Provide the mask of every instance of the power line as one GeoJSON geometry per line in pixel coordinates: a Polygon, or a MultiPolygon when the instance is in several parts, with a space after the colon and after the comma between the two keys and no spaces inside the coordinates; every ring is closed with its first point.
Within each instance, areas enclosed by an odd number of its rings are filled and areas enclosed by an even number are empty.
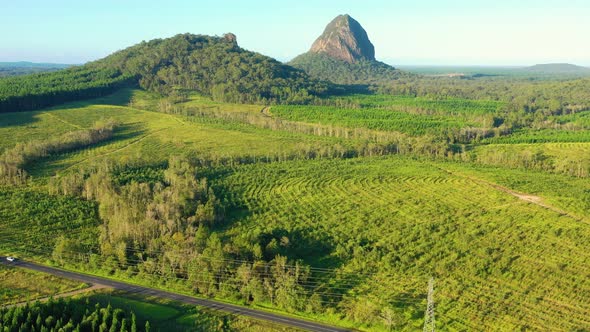
{"type": "MultiPolygon", "coordinates": [[[[209,274],[205,271],[194,273],[195,270],[187,269],[186,273],[187,277],[182,277],[171,275],[164,275],[162,271],[149,273],[144,271],[135,271],[127,272],[128,276],[137,276],[142,274],[151,276],[166,280],[171,280],[210,283],[221,285],[229,285],[237,288],[245,286],[232,276],[227,269],[220,271],[213,271],[209,274]],[[207,279],[209,275],[213,279],[207,279]]],[[[314,283],[299,282],[298,285],[302,287],[302,290],[292,290],[293,294],[306,295],[316,294],[328,299],[319,299],[322,303],[334,305],[340,303],[345,293],[334,293],[334,291],[343,290],[348,291],[353,288],[344,288],[332,287],[328,285],[322,285],[323,287],[314,286],[314,283]],[[324,291],[318,291],[318,288],[324,288],[324,291]]],[[[48,255],[54,250],[50,247],[42,246],[35,248],[27,247],[26,251],[48,255]]],[[[421,303],[423,299],[406,296],[398,296],[392,299],[409,303],[421,303]]],[[[64,253],[70,253],[89,258],[91,253],[69,250],[65,250],[64,253]]],[[[145,261],[129,259],[125,264],[118,262],[122,268],[135,266],[129,262],[140,263],[145,261]]],[[[95,257],[104,262],[108,258],[98,255],[95,257]]],[[[273,278],[272,274],[268,273],[260,277],[273,278]]],[[[14,240],[5,240],[3,241],[14,243],[19,243],[14,240]]],[[[195,267],[189,265],[191,269],[195,267]]]]}
{"type": "MultiPolygon", "coordinates": [[[[320,283],[330,276],[335,277],[340,277],[345,283],[338,283],[343,286],[356,286],[364,280],[358,276],[370,278],[375,277],[376,273],[348,272],[332,268],[316,268],[304,265],[295,265],[285,264],[281,266],[286,270],[293,271],[297,269],[304,271],[308,269],[313,274],[307,277],[308,280],[320,280],[316,283],[320,283]]],[[[198,258],[212,262],[220,262],[227,265],[232,264],[236,267],[241,264],[258,265],[262,264],[269,268],[273,266],[273,262],[261,261],[254,261],[206,256],[201,254],[197,254],[198,258]]],[[[146,254],[164,254],[169,253],[172,251],[154,250],[145,250],[130,248],[125,248],[126,252],[146,254]]],[[[100,254],[98,246],[92,246],[92,248],[88,248],[88,250],[96,250],[96,254],[100,254]]],[[[190,251],[186,249],[178,251],[185,255],[189,255],[190,251]]],[[[392,278],[398,276],[392,275],[382,275],[386,278],[392,278]]],[[[69,232],[69,235],[84,231],[82,230],[69,232]]],[[[413,279],[420,282],[421,278],[413,277],[413,279]]],[[[3,235],[7,237],[10,235],[0,233],[0,239],[3,235]]],[[[49,247],[45,247],[53,251],[53,247],[49,247]]],[[[128,261],[134,261],[133,259],[127,258],[128,261]]],[[[138,262],[145,262],[140,260],[134,260],[138,262]]],[[[404,277],[406,280],[411,278],[404,277]]]]}
{"type": "Polygon", "coordinates": [[[428,285],[427,307],[425,314],[425,320],[423,332],[435,332],[435,315],[434,310],[435,312],[434,303],[434,278],[430,278],[428,285]]]}

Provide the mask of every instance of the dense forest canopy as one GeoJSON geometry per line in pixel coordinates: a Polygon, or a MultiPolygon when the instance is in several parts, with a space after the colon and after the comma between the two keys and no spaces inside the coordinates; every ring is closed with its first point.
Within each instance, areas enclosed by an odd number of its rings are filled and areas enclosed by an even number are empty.
{"type": "Polygon", "coordinates": [[[289,64],[306,72],[313,78],[321,80],[330,81],[339,84],[370,84],[390,82],[403,78],[408,78],[416,75],[396,69],[382,62],[370,60],[362,60],[351,63],[342,60],[336,59],[324,54],[318,53],[305,53],[293,59],[289,64]]]}
{"type": "Polygon", "coordinates": [[[124,74],[115,69],[104,69],[92,68],[84,66],[54,72],[12,77],[0,79],[0,112],[22,111],[33,110],[75,100],[94,98],[112,93],[122,87],[132,85],[132,77],[124,74]]]}
{"type": "Polygon", "coordinates": [[[442,77],[431,77],[408,73],[377,61],[359,61],[350,63],[332,58],[324,54],[306,53],[296,58],[286,65],[263,55],[245,50],[238,46],[234,36],[216,37],[188,34],[182,34],[169,38],[143,42],[86,65],[49,73],[34,74],[0,79],[0,112],[32,110],[55,105],[65,102],[104,96],[124,87],[139,86],[144,89],[184,100],[188,91],[193,91],[217,101],[240,103],[275,104],[299,104],[318,103],[318,97],[336,93],[366,91],[360,84],[371,86],[371,90],[388,94],[447,98],[452,97],[508,101],[513,105],[512,110],[555,112],[576,112],[588,108],[590,78],[555,80],[526,78],[516,76],[511,78],[490,76],[442,77]],[[348,84],[348,86],[335,86],[327,81],[339,84],[348,84]]]}
{"type": "Polygon", "coordinates": [[[113,308],[110,304],[104,307],[97,303],[93,307],[87,302],[60,299],[56,300],[51,299],[46,303],[37,302],[23,306],[0,308],[0,331],[40,331],[44,332],[71,331],[86,331],[90,332],[107,331],[135,332],[140,331],[149,331],[150,323],[146,322],[144,326],[139,326],[135,314],[118,308],[113,308]]]}

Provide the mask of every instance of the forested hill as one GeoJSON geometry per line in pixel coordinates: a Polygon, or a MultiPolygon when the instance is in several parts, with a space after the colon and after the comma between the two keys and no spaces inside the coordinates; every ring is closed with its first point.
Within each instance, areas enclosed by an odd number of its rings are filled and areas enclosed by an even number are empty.
{"type": "Polygon", "coordinates": [[[382,62],[371,60],[361,60],[351,63],[338,59],[333,58],[325,54],[308,52],[300,55],[295,58],[288,64],[305,71],[311,77],[315,79],[328,81],[339,84],[364,84],[391,83],[396,80],[403,78],[408,78],[418,76],[407,72],[399,70],[382,62]]]}
{"type": "Polygon", "coordinates": [[[310,96],[322,93],[327,86],[310,80],[305,73],[261,54],[245,50],[238,46],[235,35],[227,34],[223,37],[213,37],[201,35],[184,34],[166,39],[157,39],[139,44],[114,54],[96,62],[92,65],[107,68],[115,68],[126,74],[130,74],[138,77],[140,86],[148,90],[167,94],[178,88],[194,90],[222,101],[266,103],[271,102],[306,102],[310,96]]]}
{"type": "Polygon", "coordinates": [[[219,101],[261,103],[304,103],[327,91],[327,85],[310,79],[305,73],[266,56],[245,50],[239,47],[233,34],[228,34],[223,37],[216,37],[188,34],[182,34],[175,37],[144,42],[115,53],[103,59],[78,67],[56,72],[4,79],[0,79],[0,112],[31,110],[70,101],[91,98],[111,93],[121,87],[138,85],[147,90],[168,94],[184,89],[196,91],[219,101]]]}

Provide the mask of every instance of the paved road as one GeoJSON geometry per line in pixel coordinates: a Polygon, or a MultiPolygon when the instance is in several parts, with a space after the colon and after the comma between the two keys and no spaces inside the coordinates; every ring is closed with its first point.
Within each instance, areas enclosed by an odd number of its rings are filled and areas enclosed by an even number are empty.
{"type": "Polygon", "coordinates": [[[62,270],[46,266],[24,261],[8,262],[5,257],[0,257],[0,263],[7,265],[16,266],[46,273],[65,278],[93,284],[98,284],[110,287],[114,289],[135,293],[139,293],[149,296],[154,296],[184,303],[206,307],[237,315],[241,315],[267,321],[290,326],[310,331],[329,332],[342,332],[351,330],[342,328],[332,327],[300,319],[288,317],[247,308],[206,299],[201,299],[188,296],[140,286],[133,285],[100,277],[62,270]]]}

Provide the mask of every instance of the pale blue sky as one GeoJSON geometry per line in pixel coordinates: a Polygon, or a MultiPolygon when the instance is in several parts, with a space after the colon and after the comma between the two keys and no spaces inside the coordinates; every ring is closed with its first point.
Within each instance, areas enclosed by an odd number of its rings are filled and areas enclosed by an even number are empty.
{"type": "Polygon", "coordinates": [[[362,24],[376,48],[377,58],[394,65],[422,64],[471,65],[525,65],[550,62],[568,62],[590,66],[590,0],[402,0],[374,0],[336,1],[304,0],[287,1],[187,0],[97,0],[93,1],[71,0],[0,0],[0,61],[21,61],[79,63],[100,58],[113,52],[144,40],[167,37],[186,32],[198,34],[221,35],[226,32],[236,33],[240,46],[286,61],[307,50],[329,21],[338,14],[348,13],[362,24]]]}

